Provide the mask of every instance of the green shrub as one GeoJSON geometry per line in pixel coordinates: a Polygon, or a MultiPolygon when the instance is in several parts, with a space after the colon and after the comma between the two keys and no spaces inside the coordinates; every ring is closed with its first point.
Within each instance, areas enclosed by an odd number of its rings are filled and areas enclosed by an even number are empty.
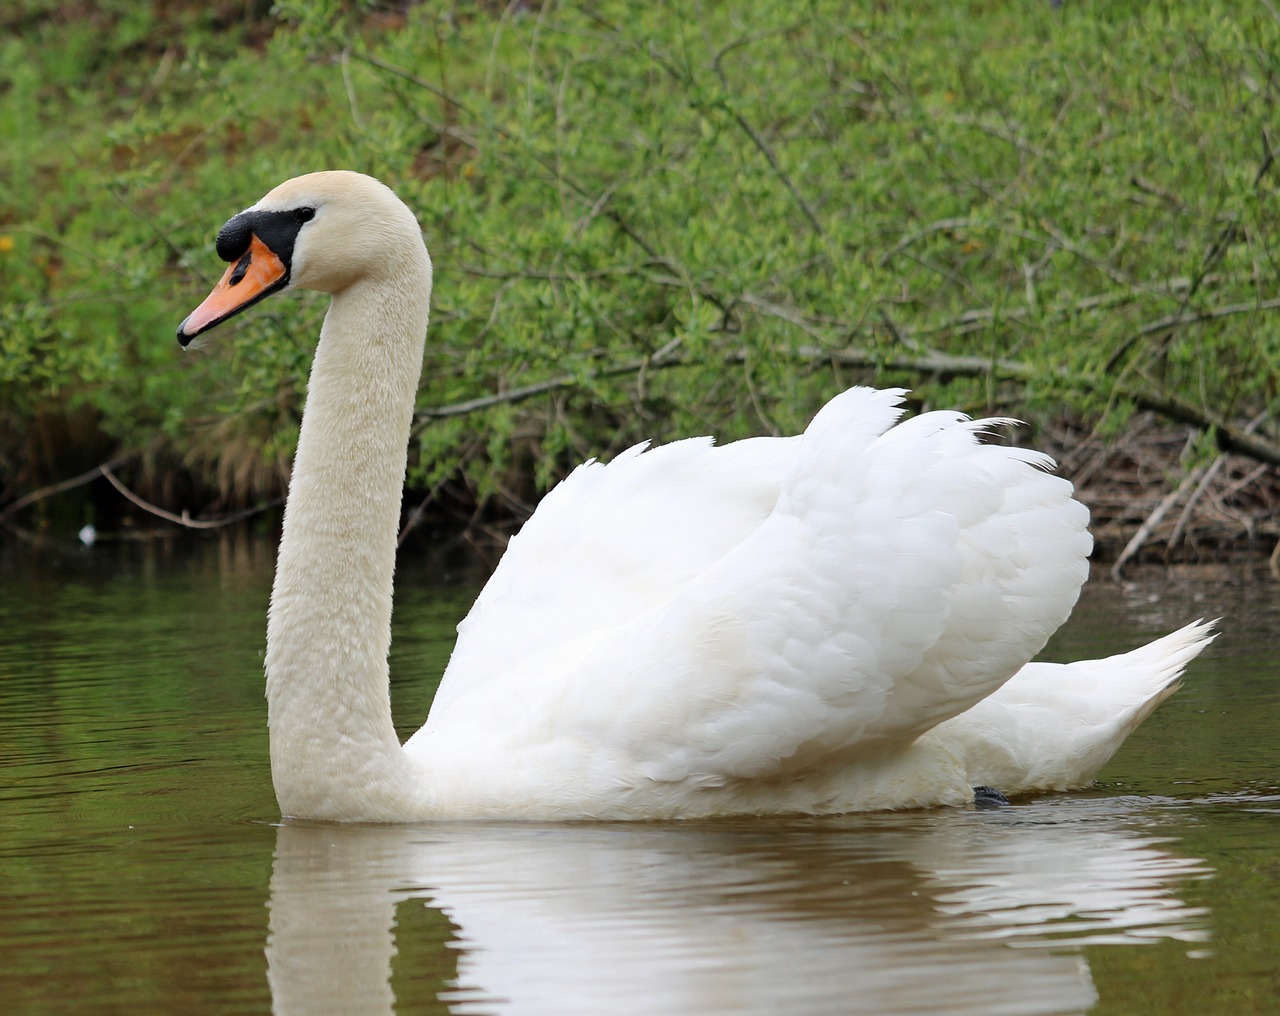
{"type": "Polygon", "coordinates": [[[286,176],[339,165],[379,175],[418,209],[438,273],[411,480],[425,489],[462,474],[477,497],[526,501],[586,454],[609,454],[641,438],[795,431],[830,394],[855,381],[909,384],[921,403],[1022,414],[1081,412],[1114,427],[1138,404],[1237,430],[1274,399],[1280,346],[1277,324],[1275,117],[1280,26],[1264,7],[1172,3],[868,6],[828,2],[728,5],[609,3],[416,5],[406,13],[368,3],[279,3],[276,31],[251,22],[234,50],[194,12],[183,22],[181,50],[148,50],[149,21],[119,16],[110,34],[65,34],[96,77],[77,81],[65,50],[36,61],[12,39],[5,44],[0,119],[16,139],[2,167],[14,185],[0,208],[0,277],[6,304],[0,341],[0,405],[11,427],[69,393],[93,406],[118,445],[160,448],[174,461],[238,483],[231,500],[274,494],[291,448],[321,302],[274,300],[219,339],[212,356],[179,356],[171,330],[218,275],[210,241],[220,222],[286,176]],[[106,119],[90,112],[104,80],[117,90],[106,119]],[[476,401],[488,406],[451,416],[447,408],[476,401]]]}

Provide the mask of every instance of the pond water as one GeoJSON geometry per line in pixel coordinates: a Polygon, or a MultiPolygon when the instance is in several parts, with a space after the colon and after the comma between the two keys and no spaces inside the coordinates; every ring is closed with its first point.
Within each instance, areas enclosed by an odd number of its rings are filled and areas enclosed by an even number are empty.
{"type": "MultiPolygon", "coordinates": [[[[358,828],[278,823],[268,771],[261,661],[274,546],[245,536],[193,543],[102,544],[82,552],[0,546],[0,1010],[13,1013],[436,1013],[500,1014],[1005,1013],[1272,1013],[1280,1011],[1280,638],[1278,586],[1221,571],[1158,576],[1125,588],[1098,579],[1047,655],[1059,659],[1110,654],[1202,615],[1225,617],[1223,636],[1194,667],[1186,686],[1133,736],[1091,792],[1043,797],[995,810],[963,809],[825,819],[674,824],[470,825],[358,828]]],[[[397,720],[406,735],[420,724],[476,578],[434,578],[422,559],[402,562],[392,667],[397,720]]]]}

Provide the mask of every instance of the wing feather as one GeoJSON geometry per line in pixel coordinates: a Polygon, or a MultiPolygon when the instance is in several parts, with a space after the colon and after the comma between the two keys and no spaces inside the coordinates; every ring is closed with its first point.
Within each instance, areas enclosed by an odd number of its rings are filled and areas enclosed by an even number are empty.
{"type": "Polygon", "coordinates": [[[472,742],[493,738],[557,741],[566,759],[592,756],[590,770],[621,784],[658,780],[713,787],[732,780],[785,777],[846,757],[903,743],[992,693],[1033,656],[1068,615],[1087,572],[1087,513],[1039,454],[980,442],[986,424],[952,413],[930,413],[897,424],[903,392],[852,389],[827,404],[800,439],[756,439],[716,448],[705,440],[628,453],[608,466],[584,465],[547,499],[517,540],[460,630],[459,644],[427,727],[467,728],[472,742]]]}

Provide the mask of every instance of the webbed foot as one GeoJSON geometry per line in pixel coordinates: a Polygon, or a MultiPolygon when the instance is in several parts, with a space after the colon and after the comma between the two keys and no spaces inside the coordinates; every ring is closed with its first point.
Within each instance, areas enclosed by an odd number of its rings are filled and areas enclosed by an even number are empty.
{"type": "Polygon", "coordinates": [[[981,808],[992,808],[1005,806],[1010,804],[1009,799],[996,788],[985,786],[974,787],[974,806],[981,808]]]}

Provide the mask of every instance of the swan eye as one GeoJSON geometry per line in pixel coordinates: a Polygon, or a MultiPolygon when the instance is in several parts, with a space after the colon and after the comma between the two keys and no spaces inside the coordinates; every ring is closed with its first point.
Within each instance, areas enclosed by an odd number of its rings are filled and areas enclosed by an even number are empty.
{"type": "Polygon", "coordinates": [[[298,222],[303,223],[310,221],[315,217],[316,211],[314,207],[306,206],[297,209],[295,212],[295,217],[298,222]]]}

